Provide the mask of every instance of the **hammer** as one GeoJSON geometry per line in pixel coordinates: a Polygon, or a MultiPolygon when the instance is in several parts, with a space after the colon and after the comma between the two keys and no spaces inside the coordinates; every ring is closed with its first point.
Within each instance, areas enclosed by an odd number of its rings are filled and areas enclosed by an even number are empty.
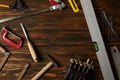
{"type": "Polygon", "coordinates": [[[44,74],[53,64],[55,67],[59,67],[58,66],[54,59],[49,55],[48,56],[49,60],[50,58],[50,62],[39,72],[30,80],[37,80],[40,76],[41,78],[42,74],[44,74]]]}

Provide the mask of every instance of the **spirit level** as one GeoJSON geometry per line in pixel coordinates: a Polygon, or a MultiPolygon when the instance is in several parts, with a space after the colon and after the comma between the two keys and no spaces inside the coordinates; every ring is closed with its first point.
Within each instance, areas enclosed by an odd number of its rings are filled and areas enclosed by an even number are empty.
{"type": "Polygon", "coordinates": [[[100,66],[103,76],[104,80],[115,80],[115,78],[111,67],[109,59],[107,53],[104,43],[102,37],[99,27],[95,13],[93,7],[91,0],[80,0],[82,8],[83,8],[84,16],[85,16],[89,31],[90,31],[90,34],[93,42],[94,42],[98,49],[97,48],[96,53],[100,66]]]}

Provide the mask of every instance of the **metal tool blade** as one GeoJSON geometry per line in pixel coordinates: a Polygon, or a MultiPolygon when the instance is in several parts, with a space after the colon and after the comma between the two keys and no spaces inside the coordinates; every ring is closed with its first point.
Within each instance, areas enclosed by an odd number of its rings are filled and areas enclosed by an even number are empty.
{"type": "Polygon", "coordinates": [[[18,19],[26,17],[31,16],[38,14],[52,11],[58,9],[64,8],[66,6],[62,4],[57,4],[59,5],[55,5],[45,9],[35,11],[22,14],[22,15],[10,17],[2,19],[0,19],[0,23],[8,22],[9,21],[18,19]]]}
{"type": "Polygon", "coordinates": [[[20,23],[20,25],[26,38],[28,41],[28,36],[24,27],[22,23],[20,23]]]}
{"type": "Polygon", "coordinates": [[[18,19],[30,16],[37,14],[47,12],[51,10],[48,8],[47,9],[35,11],[36,12],[30,12],[22,14],[22,15],[10,17],[2,19],[0,19],[0,23],[8,22],[9,21],[18,19]]]}

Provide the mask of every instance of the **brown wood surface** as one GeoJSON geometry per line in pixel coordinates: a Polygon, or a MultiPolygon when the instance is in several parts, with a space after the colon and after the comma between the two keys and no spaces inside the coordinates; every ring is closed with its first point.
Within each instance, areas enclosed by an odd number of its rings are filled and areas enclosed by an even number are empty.
{"type": "MultiPolygon", "coordinates": [[[[0,24],[0,30],[2,30],[2,27],[8,25],[11,31],[12,31],[23,38],[24,42],[21,48],[19,49],[15,49],[6,44],[0,37],[0,44],[4,46],[12,55],[9,59],[4,67],[0,73],[0,80],[16,80],[24,66],[24,63],[28,63],[31,65],[24,77],[23,80],[29,80],[43,68],[49,61],[48,57],[47,59],[47,54],[49,54],[54,57],[57,62],[59,63],[60,67],[57,68],[53,66],[38,80],[64,80],[64,74],[65,74],[70,57],[74,57],[76,55],[81,56],[82,60],[87,60],[85,59],[89,58],[94,60],[94,67],[95,67],[91,75],[92,79],[93,80],[103,80],[103,79],[99,65],[95,52],[90,36],[84,16],[79,1],[76,0],[78,4],[80,9],[80,13],[74,13],[71,8],[67,0],[63,0],[67,6],[63,11],[58,10],[51,12],[37,15],[21,19],[8,22],[0,24]],[[32,42],[39,58],[39,62],[35,63],[32,59],[32,58],[28,49],[25,37],[19,24],[20,22],[24,23],[25,26],[28,32],[30,39],[32,42]],[[13,57],[12,56],[19,58],[19,60],[13,57]]],[[[114,24],[114,27],[117,33],[120,34],[120,27],[119,29],[120,23],[120,1],[118,0],[92,0],[95,10],[98,11],[98,16],[99,14],[99,10],[103,10],[110,16],[112,16],[114,24]]],[[[47,1],[49,0],[25,0],[26,4],[27,4],[28,8],[23,10],[13,10],[4,8],[0,8],[0,18],[2,18],[19,15],[25,12],[41,9],[47,8],[52,5],[47,1]]],[[[111,43],[108,40],[108,34],[103,37],[105,38],[107,47],[113,45],[118,45],[119,47],[119,41],[115,41],[111,43]]],[[[0,0],[0,3],[7,4],[14,4],[14,0],[0,0]]],[[[103,24],[102,32],[104,33],[108,33],[108,32],[105,26],[103,24]]],[[[0,53],[0,60],[2,59],[3,55],[4,54],[0,53]]]]}

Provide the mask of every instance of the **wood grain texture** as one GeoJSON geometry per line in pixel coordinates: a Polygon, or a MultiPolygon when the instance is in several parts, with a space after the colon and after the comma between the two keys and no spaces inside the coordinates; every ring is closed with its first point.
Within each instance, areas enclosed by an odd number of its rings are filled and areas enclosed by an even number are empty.
{"type": "MultiPolygon", "coordinates": [[[[78,13],[74,13],[71,8],[67,0],[61,0],[66,3],[66,7],[63,11],[57,10],[53,12],[46,13],[33,16],[21,19],[8,22],[0,24],[0,30],[2,30],[2,27],[6,25],[10,25],[8,27],[15,33],[23,38],[24,42],[21,48],[19,49],[15,49],[4,43],[2,39],[0,37],[0,44],[4,46],[13,56],[17,57],[21,61],[19,61],[15,58],[11,56],[8,60],[6,64],[0,73],[0,80],[16,80],[24,66],[24,63],[28,63],[31,65],[23,79],[24,80],[29,80],[43,68],[49,61],[48,57],[47,59],[47,54],[48,54],[54,57],[57,62],[59,63],[60,67],[56,68],[57,67],[52,67],[38,80],[64,80],[64,75],[66,71],[69,59],[74,56],[77,55],[81,56],[82,60],[86,60],[88,58],[93,59],[95,68],[90,76],[92,77],[92,80],[103,80],[103,79],[99,65],[95,52],[90,36],[84,16],[79,2],[78,0],[79,9],[80,7],[80,12],[78,13]],[[34,63],[30,54],[25,37],[19,24],[19,23],[23,22],[28,32],[30,39],[33,44],[37,54],[39,58],[39,62],[38,63],[34,63]]],[[[114,27],[117,33],[120,34],[120,27],[119,29],[120,23],[120,1],[118,0],[99,0],[101,1],[96,0],[92,0],[94,7],[96,11],[103,10],[109,15],[113,17],[114,27]]],[[[25,0],[25,1],[28,6],[28,8],[23,10],[12,10],[8,9],[0,8],[0,18],[2,18],[19,15],[24,13],[30,11],[47,8],[48,7],[52,5],[47,1],[49,0],[25,0]]],[[[110,44],[110,41],[108,41],[108,35],[110,35],[105,25],[101,25],[102,33],[103,33],[107,48],[112,45],[118,45],[119,48],[120,41],[113,40],[110,44]]],[[[1,0],[1,3],[10,4],[14,4],[14,0],[1,0]]],[[[0,61],[3,56],[2,52],[1,54],[0,52],[0,61]]],[[[99,15],[99,12],[95,14],[99,15]]],[[[110,60],[112,60],[111,57],[110,60]]]]}

